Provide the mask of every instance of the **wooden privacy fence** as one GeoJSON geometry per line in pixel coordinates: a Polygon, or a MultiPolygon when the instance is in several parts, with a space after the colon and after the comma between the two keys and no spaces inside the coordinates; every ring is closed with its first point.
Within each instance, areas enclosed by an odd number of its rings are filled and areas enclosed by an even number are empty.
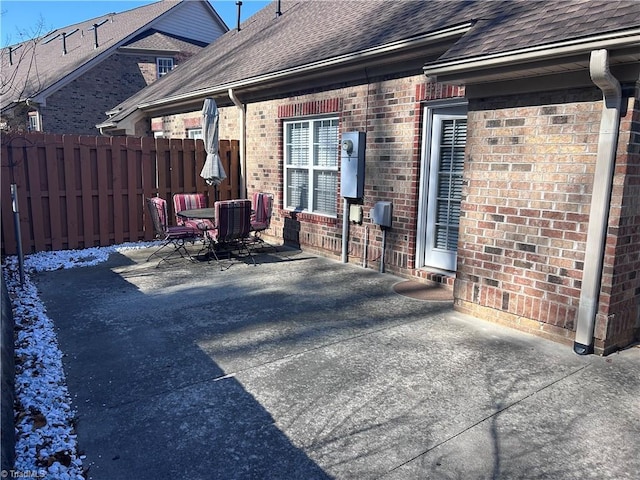
{"type": "Polygon", "coordinates": [[[103,137],[33,133],[29,134],[1,134],[1,197],[2,255],[17,254],[17,245],[10,185],[16,183],[22,248],[24,253],[52,250],[76,249],[154,239],[153,225],[147,215],[144,197],[157,196],[167,199],[170,222],[175,218],[170,197],[176,193],[204,193],[208,195],[210,206],[216,200],[239,198],[239,142],[235,140],[220,140],[220,155],[228,178],[216,189],[206,184],[200,176],[206,157],[203,140],[181,139],[157,139],[146,137],[103,137]]]}

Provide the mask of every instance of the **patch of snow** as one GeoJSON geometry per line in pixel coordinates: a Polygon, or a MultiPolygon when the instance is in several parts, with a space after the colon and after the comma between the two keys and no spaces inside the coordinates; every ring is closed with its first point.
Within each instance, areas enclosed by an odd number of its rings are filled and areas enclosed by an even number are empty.
{"type": "Polygon", "coordinates": [[[111,253],[152,246],[158,242],[139,242],[107,247],[97,247],[80,250],[42,252],[26,256],[24,260],[24,284],[20,284],[19,262],[16,256],[7,257],[3,265],[3,272],[12,305],[15,325],[15,382],[16,458],[14,473],[27,473],[40,478],[67,480],[81,480],[85,479],[82,460],[77,448],[77,438],[74,427],[75,411],[67,388],[62,359],[52,321],[47,315],[36,288],[29,278],[29,273],[95,265],[107,260],[111,253]]]}

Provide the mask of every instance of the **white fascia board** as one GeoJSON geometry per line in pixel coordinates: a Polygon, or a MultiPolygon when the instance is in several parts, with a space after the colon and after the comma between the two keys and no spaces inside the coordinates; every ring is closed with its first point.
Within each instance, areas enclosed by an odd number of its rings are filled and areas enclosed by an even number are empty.
{"type": "Polygon", "coordinates": [[[477,70],[506,65],[522,64],[537,60],[555,58],[587,52],[594,50],[627,47],[635,45],[640,46],[640,28],[621,32],[614,32],[590,37],[586,39],[580,39],[532,47],[467,59],[452,60],[423,66],[423,71],[427,77],[436,77],[440,75],[450,75],[461,74],[477,70]]]}
{"type": "Polygon", "coordinates": [[[385,55],[409,48],[414,48],[422,44],[426,45],[449,38],[464,35],[474,23],[469,22],[442,30],[403,40],[323,60],[302,65],[279,71],[215,86],[210,88],[164,98],[159,100],[138,104],[138,108],[143,110],[209,95],[222,95],[227,93],[229,89],[235,90],[258,85],[262,83],[294,76],[341,65],[370,59],[381,55],[385,55]]]}
{"type": "Polygon", "coordinates": [[[124,118],[118,122],[112,122],[108,120],[94,126],[100,130],[101,134],[105,134],[102,130],[111,130],[115,129],[120,130],[124,130],[126,133],[126,135],[135,135],[135,127],[136,123],[143,119],[144,115],[139,110],[132,112],[132,114],[124,118]]]}

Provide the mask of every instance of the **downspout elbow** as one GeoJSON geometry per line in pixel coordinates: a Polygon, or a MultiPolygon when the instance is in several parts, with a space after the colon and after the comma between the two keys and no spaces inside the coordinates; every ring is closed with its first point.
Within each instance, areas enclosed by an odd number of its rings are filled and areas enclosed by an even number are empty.
{"type": "Polygon", "coordinates": [[[619,130],[621,101],[622,96],[620,82],[609,72],[609,59],[607,50],[596,50],[591,52],[590,65],[590,73],[592,81],[603,92],[603,105],[591,201],[589,221],[585,251],[585,258],[581,288],[574,345],[574,352],[583,355],[594,353],[594,335],[603,268],[610,203],[619,130]]]}
{"type": "Polygon", "coordinates": [[[619,82],[611,73],[609,69],[609,59],[607,50],[597,50],[591,52],[590,65],[590,75],[593,82],[603,93],[605,105],[605,109],[615,108],[619,114],[621,98],[621,87],[619,82]]]}
{"type": "Polygon", "coordinates": [[[232,88],[228,88],[228,93],[229,97],[234,104],[237,108],[242,109],[244,108],[244,105],[240,101],[235,94],[235,93],[232,88]]]}

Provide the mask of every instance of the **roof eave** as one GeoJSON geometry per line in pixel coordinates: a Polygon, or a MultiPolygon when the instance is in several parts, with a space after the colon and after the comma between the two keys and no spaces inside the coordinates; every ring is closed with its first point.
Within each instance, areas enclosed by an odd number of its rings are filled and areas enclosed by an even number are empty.
{"type": "Polygon", "coordinates": [[[512,77],[514,72],[527,69],[529,65],[543,61],[560,61],[564,58],[570,58],[600,49],[622,49],[632,47],[640,47],[640,28],[635,29],[609,33],[581,39],[575,39],[551,44],[534,46],[512,51],[496,53],[478,57],[449,60],[428,64],[423,67],[423,73],[433,81],[463,85],[491,80],[506,80],[512,77]]]}
{"type": "Polygon", "coordinates": [[[117,122],[110,120],[110,119],[99,124],[95,125],[102,135],[119,135],[123,134],[128,135],[135,135],[135,125],[145,117],[140,111],[135,111],[130,115],[129,115],[117,122]]]}
{"type": "Polygon", "coordinates": [[[119,50],[121,47],[141,33],[151,28],[163,18],[167,16],[174,9],[182,4],[176,4],[176,6],[170,8],[150,21],[113,44],[88,60],[58,80],[52,83],[46,87],[32,94],[32,98],[37,98],[39,103],[43,104],[46,102],[46,98],[77,79],[85,73],[101,63],[107,58],[119,50]]]}
{"type": "Polygon", "coordinates": [[[207,96],[226,95],[229,89],[259,88],[259,86],[317,71],[324,71],[331,68],[336,68],[348,64],[398,52],[408,48],[414,48],[418,46],[439,42],[446,39],[463,35],[473,26],[472,21],[406,40],[399,41],[323,60],[249,78],[217,85],[211,87],[138,104],[137,108],[143,110],[149,110],[173,103],[188,102],[193,99],[207,96]]]}

